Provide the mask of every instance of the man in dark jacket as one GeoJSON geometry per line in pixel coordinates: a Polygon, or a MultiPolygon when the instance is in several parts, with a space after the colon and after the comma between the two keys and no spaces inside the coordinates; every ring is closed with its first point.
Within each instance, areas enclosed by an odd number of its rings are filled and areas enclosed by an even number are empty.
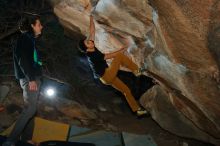
{"type": "MultiPolygon", "coordinates": [[[[14,64],[15,74],[16,78],[20,81],[21,88],[23,89],[23,95],[25,106],[13,129],[5,143],[4,142],[3,146],[14,146],[17,141],[21,135],[26,126],[34,119],[34,116],[37,110],[37,102],[39,94],[40,86],[41,80],[40,82],[42,64],[40,60],[39,54],[35,44],[35,40],[41,33],[43,27],[41,24],[39,17],[35,16],[31,17],[30,17],[23,20],[22,25],[20,25],[20,29],[22,33],[20,37],[18,38],[16,48],[15,46],[14,53],[14,64]]],[[[32,136],[33,135],[29,135],[26,138],[27,141],[31,140],[32,136]]]]}

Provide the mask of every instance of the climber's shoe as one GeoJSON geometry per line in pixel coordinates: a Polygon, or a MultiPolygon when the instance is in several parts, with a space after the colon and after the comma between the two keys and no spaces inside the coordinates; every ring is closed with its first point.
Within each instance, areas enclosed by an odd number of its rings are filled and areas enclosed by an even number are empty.
{"type": "Polygon", "coordinates": [[[145,117],[149,117],[150,115],[150,114],[146,109],[140,108],[136,111],[136,114],[139,119],[140,118],[145,117]]]}

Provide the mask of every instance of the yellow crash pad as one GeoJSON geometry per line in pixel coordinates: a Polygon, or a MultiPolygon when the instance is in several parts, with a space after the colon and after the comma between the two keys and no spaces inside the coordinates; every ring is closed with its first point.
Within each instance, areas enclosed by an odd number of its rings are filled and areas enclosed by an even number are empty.
{"type": "Polygon", "coordinates": [[[32,139],[35,142],[41,142],[51,140],[57,140],[66,141],[68,136],[69,128],[70,126],[68,124],[64,124],[56,122],[50,121],[40,118],[36,117],[35,120],[35,124],[34,131],[32,139]]]}
{"type": "MultiPolygon", "coordinates": [[[[67,124],[60,123],[47,120],[37,117],[35,119],[35,123],[33,135],[32,140],[35,142],[39,143],[45,141],[51,140],[55,140],[66,141],[67,139],[68,134],[70,126],[67,124]]],[[[0,135],[7,136],[9,135],[11,131],[14,126],[14,124],[7,129],[4,132],[0,133],[0,135]]]]}

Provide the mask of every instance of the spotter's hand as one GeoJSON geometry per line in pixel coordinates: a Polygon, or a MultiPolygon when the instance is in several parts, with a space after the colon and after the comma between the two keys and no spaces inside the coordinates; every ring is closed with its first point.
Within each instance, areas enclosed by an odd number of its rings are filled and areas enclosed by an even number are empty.
{"type": "Polygon", "coordinates": [[[37,86],[37,82],[35,81],[30,81],[29,84],[29,90],[32,91],[37,91],[38,87],[37,86]]]}

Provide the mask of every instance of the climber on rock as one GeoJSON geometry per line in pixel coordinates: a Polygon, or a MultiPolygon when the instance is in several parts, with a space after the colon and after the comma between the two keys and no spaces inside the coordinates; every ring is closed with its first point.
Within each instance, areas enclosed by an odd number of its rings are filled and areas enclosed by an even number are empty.
{"type": "Polygon", "coordinates": [[[141,75],[143,70],[142,68],[138,68],[138,66],[131,60],[125,55],[123,54],[126,50],[128,47],[128,41],[125,36],[121,35],[125,41],[126,45],[125,45],[118,50],[114,52],[106,54],[104,54],[98,50],[95,46],[94,39],[95,41],[95,26],[94,22],[93,17],[94,16],[90,15],[90,33],[88,38],[86,39],[80,40],[78,45],[78,49],[86,55],[88,59],[89,63],[94,75],[95,76],[101,80],[101,82],[107,85],[110,85],[122,93],[125,97],[129,105],[132,110],[137,116],[148,115],[149,113],[138,104],[127,85],[120,80],[117,76],[117,74],[121,66],[127,67],[129,69],[137,76],[141,75]],[[109,59],[113,59],[111,64],[108,67],[106,60],[109,59]]]}

